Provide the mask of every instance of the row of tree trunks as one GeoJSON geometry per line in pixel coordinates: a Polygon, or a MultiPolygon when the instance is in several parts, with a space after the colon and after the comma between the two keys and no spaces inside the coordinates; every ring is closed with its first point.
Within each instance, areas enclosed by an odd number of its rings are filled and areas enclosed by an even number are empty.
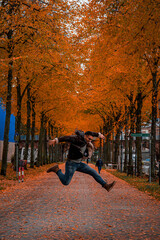
{"type": "Polygon", "coordinates": [[[57,145],[53,148],[53,146],[48,147],[47,141],[48,142],[47,136],[51,139],[55,133],[56,136],[58,136],[58,129],[54,128],[53,125],[48,122],[48,118],[46,116],[44,112],[42,112],[41,115],[41,124],[39,136],[38,149],[38,158],[36,164],[37,167],[50,163],[60,161],[58,160],[62,159],[62,154],[61,147],[57,145]],[[49,155],[48,153],[49,151],[49,155]]]}
{"type": "MultiPolygon", "coordinates": [[[[128,135],[128,127],[127,110],[126,112],[125,127],[124,132],[125,130],[125,145],[124,143],[125,149],[124,168],[124,172],[128,172],[133,175],[133,159],[132,155],[133,153],[132,149],[133,145],[133,138],[131,135],[131,133],[134,133],[134,128],[135,118],[136,120],[136,133],[141,133],[141,128],[142,122],[141,117],[142,107],[144,96],[142,96],[142,93],[140,89],[139,90],[136,100],[137,101],[136,108],[136,112],[135,109],[133,101],[133,98],[130,98],[130,109],[129,114],[130,120],[130,135],[128,135]],[[129,154],[129,160],[128,157],[128,152],[129,154]],[[129,140],[128,142],[128,138],[129,136],[129,140]]],[[[155,175],[155,159],[156,151],[155,147],[156,137],[156,127],[157,105],[157,89],[156,74],[153,78],[154,90],[152,96],[152,118],[151,137],[152,135],[151,144],[151,174],[152,180],[154,180],[156,176],[155,175]]],[[[119,139],[120,135],[120,130],[117,130],[117,132],[115,138],[115,142],[112,146],[112,154],[115,157],[111,160],[110,158],[111,150],[110,146],[111,142],[110,136],[109,138],[107,134],[106,140],[105,147],[105,162],[108,163],[113,162],[111,163],[118,164],[119,147],[120,143],[119,139]]],[[[137,136],[136,141],[136,159],[137,163],[136,170],[136,175],[138,176],[142,176],[142,149],[141,151],[142,138],[137,136]]],[[[132,93],[130,96],[132,97],[132,93]]]]}

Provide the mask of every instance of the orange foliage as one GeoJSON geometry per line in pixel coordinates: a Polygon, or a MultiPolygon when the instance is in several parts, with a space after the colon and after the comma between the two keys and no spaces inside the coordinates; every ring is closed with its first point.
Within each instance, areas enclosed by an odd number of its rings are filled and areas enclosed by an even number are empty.
{"type": "MultiPolygon", "coordinates": [[[[16,114],[16,105],[17,95],[16,91],[17,81],[17,77],[20,79],[21,95],[29,83],[31,87],[31,96],[35,97],[37,117],[42,111],[46,112],[48,119],[57,126],[65,133],[72,133],[76,129],[99,131],[108,117],[112,118],[121,110],[122,118],[125,114],[125,107],[130,105],[129,97],[132,92],[135,102],[138,91],[142,91],[148,104],[143,106],[144,119],[146,119],[146,111],[151,111],[151,91],[152,87],[151,80],[153,72],[157,71],[157,80],[159,76],[159,8],[158,1],[123,1],[104,1],[98,2],[93,0],[86,4],[80,5],[73,1],[69,6],[67,2],[60,0],[56,2],[50,0],[43,6],[36,1],[29,3],[26,1],[21,2],[17,1],[10,1],[10,4],[0,7],[2,17],[0,21],[2,36],[0,40],[0,46],[2,50],[0,57],[2,64],[0,68],[0,75],[2,80],[0,84],[1,89],[0,94],[5,102],[7,72],[9,59],[7,48],[10,43],[13,49],[13,71],[14,75],[13,90],[13,106],[12,110],[16,114]],[[8,27],[15,32],[11,39],[7,39],[5,32],[8,27]],[[12,14],[8,14],[8,9],[14,4],[18,4],[12,10],[12,14]]],[[[26,105],[27,97],[24,93],[22,111],[23,121],[26,124],[26,105]]],[[[40,123],[37,118],[36,124],[39,129],[40,123]]]]}

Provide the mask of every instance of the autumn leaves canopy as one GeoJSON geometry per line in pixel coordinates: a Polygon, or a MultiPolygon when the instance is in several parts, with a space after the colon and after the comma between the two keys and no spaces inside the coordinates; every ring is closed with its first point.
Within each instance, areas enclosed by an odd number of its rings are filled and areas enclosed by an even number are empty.
{"type": "MultiPolygon", "coordinates": [[[[157,108],[157,102],[160,97],[159,92],[160,26],[160,6],[158,0],[150,0],[120,1],[112,0],[102,1],[92,0],[85,2],[59,0],[55,1],[19,0],[2,0],[0,4],[0,62],[0,97],[6,109],[6,113],[1,174],[6,175],[8,144],[8,137],[11,111],[16,117],[16,132],[26,135],[26,154],[29,144],[29,139],[31,134],[31,148],[33,154],[35,133],[39,135],[39,160],[41,160],[42,139],[46,141],[46,134],[50,137],[73,133],[76,128],[84,130],[103,131],[106,136],[107,144],[111,141],[115,135],[118,140],[121,129],[125,130],[126,136],[131,132],[141,132],[142,123],[152,120],[151,133],[152,137],[151,150],[151,160],[152,172],[154,176],[157,108]]],[[[136,148],[138,159],[138,172],[141,173],[141,144],[138,139],[136,148]]],[[[132,165],[132,136],[129,140],[129,165],[132,165]]],[[[32,155],[31,160],[34,165],[32,155]]],[[[107,160],[110,161],[108,154],[107,160]]]]}
{"type": "Polygon", "coordinates": [[[47,120],[53,125],[59,128],[62,133],[71,133],[77,128],[85,130],[89,128],[96,131],[105,126],[108,131],[119,128],[126,120],[126,114],[128,118],[130,128],[133,120],[135,125],[136,112],[138,110],[143,122],[150,118],[154,107],[156,113],[159,84],[159,22],[159,4],[157,0],[135,1],[89,1],[83,5],[77,2],[57,1],[19,1],[2,1],[0,6],[1,16],[0,24],[1,30],[0,46],[1,50],[0,83],[0,94],[4,103],[10,102],[12,112],[19,117],[24,125],[27,121],[27,101],[34,105],[34,110],[36,114],[36,130],[40,129],[40,118],[44,113],[47,120]]]}

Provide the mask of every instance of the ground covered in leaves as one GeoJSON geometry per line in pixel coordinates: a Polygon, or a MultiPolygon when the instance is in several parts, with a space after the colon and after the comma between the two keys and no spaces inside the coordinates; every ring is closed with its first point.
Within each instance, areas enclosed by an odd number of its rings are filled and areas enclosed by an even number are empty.
{"type": "Polygon", "coordinates": [[[115,176],[124,180],[130,184],[135,187],[139,190],[144,192],[154,197],[160,201],[160,188],[158,175],[156,181],[149,182],[149,176],[147,176],[137,177],[133,175],[134,176],[127,176],[127,174],[126,173],[122,173],[119,171],[112,169],[106,171],[113,174],[115,176]]]}
{"type": "MultiPolygon", "coordinates": [[[[82,173],[76,172],[69,186],[63,186],[60,182],[56,174],[43,172],[39,176],[38,174],[33,177],[26,177],[24,182],[5,189],[0,196],[0,212],[1,222],[0,239],[6,240],[13,239],[29,240],[36,239],[40,240],[47,239],[109,239],[136,239],[156,240],[160,239],[160,234],[159,230],[160,222],[160,202],[152,197],[138,190],[122,180],[112,175],[104,170],[100,174],[110,182],[116,180],[117,182],[114,188],[109,193],[96,182],[92,177],[82,173]]],[[[64,163],[61,167],[64,172],[64,163]]]]}
{"type": "MultiPolygon", "coordinates": [[[[12,165],[11,163],[8,163],[7,169],[7,173],[6,176],[4,176],[0,175],[0,193],[2,193],[7,190],[14,187],[15,185],[19,185],[18,181],[18,173],[15,173],[17,172],[13,170],[12,165]]],[[[51,164],[40,166],[38,167],[34,166],[34,168],[30,168],[28,164],[27,167],[26,171],[25,169],[24,171],[24,175],[25,181],[31,180],[43,174],[44,174],[49,167],[53,165],[53,163],[51,164]]],[[[1,161],[0,163],[0,170],[1,168],[1,161]]]]}

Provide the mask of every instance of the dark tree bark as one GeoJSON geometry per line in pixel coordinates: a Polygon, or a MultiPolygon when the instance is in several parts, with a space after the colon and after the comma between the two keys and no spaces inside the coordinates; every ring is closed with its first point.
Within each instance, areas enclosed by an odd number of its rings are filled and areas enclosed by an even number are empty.
{"type": "Polygon", "coordinates": [[[41,114],[41,124],[39,137],[38,148],[38,156],[37,160],[36,165],[38,168],[41,164],[42,167],[43,164],[43,162],[42,155],[43,157],[42,153],[43,155],[42,148],[43,141],[44,131],[44,126],[43,128],[44,122],[44,116],[45,116],[43,112],[41,114]]]}
{"type": "MultiPolygon", "coordinates": [[[[52,145],[51,147],[51,163],[55,162],[54,161],[54,150],[52,145]]],[[[51,125],[51,138],[53,138],[53,125],[51,125]]]]}
{"type": "Polygon", "coordinates": [[[132,154],[133,138],[131,135],[131,133],[134,133],[134,108],[133,99],[133,95],[131,94],[130,109],[129,108],[130,122],[130,130],[129,145],[129,155],[128,170],[128,174],[134,175],[133,174],[133,163],[132,154]]]}
{"type": "Polygon", "coordinates": [[[156,127],[157,111],[157,97],[158,93],[157,88],[157,72],[153,73],[152,74],[152,82],[153,86],[152,93],[152,118],[151,135],[151,176],[152,180],[155,180],[156,177],[155,172],[155,166],[156,150],[155,146],[156,144],[156,127]]]}
{"type": "Polygon", "coordinates": [[[105,159],[105,163],[107,164],[111,162],[111,135],[113,128],[113,121],[110,117],[107,117],[106,121],[105,119],[104,131],[105,135],[106,134],[105,150],[105,155],[104,153],[105,159]]]}
{"type": "MultiPolygon", "coordinates": [[[[12,67],[13,69],[13,63],[11,60],[9,64],[8,77],[8,87],[7,94],[6,107],[6,111],[5,126],[4,133],[3,150],[2,158],[1,175],[2,175],[6,176],[7,162],[8,151],[9,137],[9,130],[10,122],[11,110],[11,106],[12,88],[13,72],[12,67]]],[[[12,53],[11,52],[9,56],[10,58],[12,57],[12,53]]],[[[11,39],[11,36],[8,38],[11,39]]]]}
{"type": "MultiPolygon", "coordinates": [[[[136,133],[141,133],[141,124],[142,124],[141,120],[142,104],[142,94],[140,90],[137,96],[137,102],[136,119],[136,133]]],[[[137,161],[137,176],[142,176],[142,153],[141,149],[142,139],[141,137],[137,137],[136,140],[136,145],[137,161]]]]}
{"type": "MultiPolygon", "coordinates": [[[[4,134],[3,149],[2,158],[1,175],[2,175],[6,176],[7,162],[8,153],[9,135],[10,118],[11,114],[11,106],[12,90],[13,72],[13,62],[12,60],[14,48],[14,44],[12,39],[13,37],[13,31],[11,25],[13,24],[11,23],[10,22],[9,27],[10,28],[8,31],[6,35],[7,35],[8,45],[7,47],[8,59],[10,59],[8,69],[8,73],[7,90],[6,109],[6,114],[5,125],[4,134]]],[[[12,14],[14,8],[11,4],[8,12],[9,15],[12,14]]],[[[2,4],[3,6],[3,3],[2,4]]]]}
{"type": "MultiPolygon", "coordinates": [[[[51,139],[51,124],[49,120],[48,125],[48,137],[49,139],[47,140],[51,139]]],[[[51,163],[52,149],[50,145],[49,147],[49,156],[48,163],[51,163]]]]}
{"type": "Polygon", "coordinates": [[[128,109],[126,105],[125,108],[125,121],[124,119],[125,131],[124,129],[125,133],[125,139],[124,143],[125,147],[125,151],[124,164],[124,172],[127,173],[128,158],[128,152],[129,154],[128,147],[129,146],[128,139],[128,109]]]}
{"type": "Polygon", "coordinates": [[[43,129],[44,135],[43,148],[44,148],[43,157],[43,162],[44,166],[46,164],[48,164],[47,147],[47,119],[45,115],[44,123],[43,127],[44,125],[44,131],[43,129]]]}
{"type": "MultiPolygon", "coordinates": [[[[136,140],[136,145],[137,161],[137,176],[142,176],[142,153],[141,149],[142,139],[141,137],[137,137],[136,140]]],[[[137,108],[136,119],[137,117],[136,126],[136,133],[141,133],[141,114],[142,104],[142,100],[140,96],[137,102],[137,108]]]]}
{"type": "Polygon", "coordinates": [[[19,77],[17,77],[17,110],[16,125],[16,131],[19,135],[20,137],[21,122],[21,108],[22,102],[21,89],[20,84],[19,77]]]}
{"type": "Polygon", "coordinates": [[[124,166],[124,172],[127,173],[128,158],[128,126],[126,123],[125,128],[125,151],[124,166]]]}
{"type": "Polygon", "coordinates": [[[115,156],[114,151],[115,147],[114,140],[114,131],[112,134],[112,142],[111,149],[112,153],[111,160],[112,164],[114,161],[114,154],[115,156]]]}
{"type": "Polygon", "coordinates": [[[106,160],[105,161],[107,164],[111,162],[111,135],[109,132],[106,137],[106,160]]]}
{"type": "Polygon", "coordinates": [[[24,159],[27,160],[28,156],[28,152],[30,139],[30,133],[31,125],[30,127],[31,123],[31,104],[30,89],[30,85],[28,85],[27,90],[27,132],[26,136],[25,149],[24,159]]]}
{"type": "Polygon", "coordinates": [[[34,149],[35,151],[34,144],[35,129],[35,120],[36,116],[35,109],[35,98],[32,98],[31,104],[32,108],[31,106],[32,112],[32,121],[31,136],[31,155],[30,168],[34,168],[34,149]]]}
{"type": "Polygon", "coordinates": [[[115,149],[114,160],[114,164],[118,164],[119,149],[120,141],[120,132],[121,134],[120,128],[118,128],[116,133],[115,140],[115,149]]]}

